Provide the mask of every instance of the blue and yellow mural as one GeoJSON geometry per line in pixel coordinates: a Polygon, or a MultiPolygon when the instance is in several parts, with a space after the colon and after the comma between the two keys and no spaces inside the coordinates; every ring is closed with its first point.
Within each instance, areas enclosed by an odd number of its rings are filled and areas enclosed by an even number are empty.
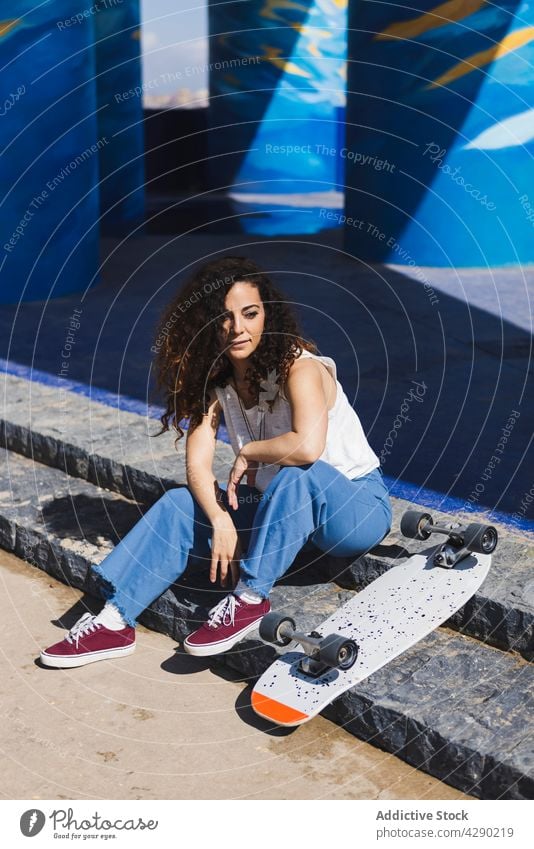
{"type": "Polygon", "coordinates": [[[246,3],[210,3],[210,119],[209,150],[212,188],[227,187],[248,203],[239,224],[246,231],[267,234],[318,231],[324,226],[318,218],[314,197],[339,202],[342,197],[343,162],[327,153],[338,146],[343,135],[346,59],[346,16],[348,0],[252,0],[246,3]],[[258,199],[257,210],[251,201],[258,199]]]}
{"type": "Polygon", "coordinates": [[[347,146],[360,157],[387,162],[389,167],[378,171],[363,165],[346,170],[346,215],[360,223],[346,228],[346,248],[364,260],[436,266],[496,266],[534,261],[534,189],[531,177],[534,134],[534,86],[531,79],[534,56],[534,4],[530,2],[485,2],[481,0],[453,0],[439,4],[431,2],[402,7],[397,4],[356,3],[351,5],[349,43],[347,146]]]}
{"type": "Polygon", "coordinates": [[[0,202],[0,301],[10,303],[25,300],[42,300],[85,289],[97,281],[99,225],[100,214],[111,209],[104,222],[115,225],[137,219],[142,213],[142,184],[143,180],[140,97],[135,98],[127,108],[114,97],[139,79],[138,41],[131,38],[138,28],[139,0],[127,0],[119,7],[116,0],[88,4],[74,0],[56,0],[52,3],[35,4],[29,0],[13,0],[9,7],[9,17],[0,21],[0,58],[3,71],[0,84],[0,179],[3,193],[0,202]],[[133,127],[121,136],[120,130],[130,122],[133,127]],[[125,49],[129,38],[133,46],[125,49]]]}

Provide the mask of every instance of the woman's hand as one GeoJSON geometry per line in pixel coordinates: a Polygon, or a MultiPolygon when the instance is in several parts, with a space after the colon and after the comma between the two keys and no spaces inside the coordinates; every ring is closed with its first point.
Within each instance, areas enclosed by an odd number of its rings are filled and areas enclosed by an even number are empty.
{"type": "Polygon", "coordinates": [[[226,588],[229,574],[234,588],[239,579],[240,561],[242,555],[241,544],[237,531],[233,522],[227,513],[226,517],[217,518],[212,527],[210,579],[212,583],[216,582],[218,569],[220,574],[221,585],[226,588]]]}
{"type": "Polygon", "coordinates": [[[237,492],[237,488],[243,476],[247,474],[247,482],[249,486],[254,486],[259,463],[247,459],[241,452],[236,458],[230,473],[227,488],[228,503],[234,510],[238,510],[237,492]]]}

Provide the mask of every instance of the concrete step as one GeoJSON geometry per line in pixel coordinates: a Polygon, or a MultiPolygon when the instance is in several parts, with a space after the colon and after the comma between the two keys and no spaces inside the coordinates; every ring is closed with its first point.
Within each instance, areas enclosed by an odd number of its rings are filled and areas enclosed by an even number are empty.
{"type": "MultiPolygon", "coordinates": [[[[326,715],[349,731],[452,785],[481,798],[529,799],[534,797],[533,697],[534,668],[516,655],[507,654],[449,630],[441,628],[327,708],[326,715]]],[[[131,500],[4,449],[0,453],[5,488],[0,494],[0,545],[62,581],[86,591],[88,609],[99,609],[98,592],[90,567],[101,560],[139,518],[143,508],[131,500]]],[[[179,641],[200,622],[225,591],[214,591],[206,579],[205,570],[196,565],[149,607],[139,622],[179,641]]],[[[273,606],[294,616],[302,627],[311,629],[348,599],[352,592],[318,580],[307,570],[305,584],[299,561],[296,570],[273,590],[273,606]]],[[[213,659],[215,664],[229,666],[254,680],[276,656],[273,648],[263,644],[254,632],[227,654],[213,659]]],[[[84,612],[78,602],[62,619],[68,627],[84,612]]]]}
{"type": "MultiPolygon", "coordinates": [[[[152,438],[159,428],[156,418],[99,403],[83,395],[5,374],[5,400],[0,426],[0,444],[13,451],[140,502],[152,503],[166,487],[186,483],[184,438],[174,447],[174,436],[168,433],[152,438]]],[[[451,627],[501,649],[518,652],[527,659],[534,657],[534,581],[532,574],[534,543],[532,536],[498,525],[501,539],[488,577],[473,599],[448,622],[451,627]]],[[[368,554],[357,559],[332,557],[315,550],[315,564],[328,579],[347,589],[361,588],[389,568],[406,560],[411,554],[428,548],[428,544],[406,539],[399,532],[400,516],[408,508],[422,509],[418,504],[398,498],[392,498],[394,516],[392,530],[386,539],[368,554]]],[[[220,481],[226,480],[234,458],[231,446],[218,439],[214,461],[214,474],[220,481]]],[[[485,514],[458,513],[468,521],[489,521],[485,514]]],[[[435,520],[450,521],[452,516],[432,509],[435,520]]]]}
{"type": "MultiPolygon", "coordinates": [[[[4,400],[0,421],[0,445],[37,461],[63,470],[73,477],[78,477],[133,499],[150,503],[157,499],[166,486],[185,482],[185,437],[174,446],[174,434],[168,433],[152,439],[160,428],[158,417],[129,411],[121,398],[121,406],[111,406],[111,393],[95,393],[96,397],[105,396],[108,403],[102,403],[87,396],[55,385],[48,385],[7,374],[3,374],[4,400]]],[[[217,477],[227,474],[233,460],[233,452],[228,444],[218,440],[214,462],[214,472],[217,477]]]]}

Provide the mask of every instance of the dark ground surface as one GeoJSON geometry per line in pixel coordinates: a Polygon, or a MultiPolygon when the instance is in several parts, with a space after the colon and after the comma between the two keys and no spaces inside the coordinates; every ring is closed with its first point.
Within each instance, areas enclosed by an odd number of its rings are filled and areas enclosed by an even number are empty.
{"type": "Polygon", "coordinates": [[[534,500],[524,501],[534,482],[534,465],[529,457],[532,438],[532,312],[530,298],[534,268],[492,269],[421,269],[365,265],[343,252],[338,230],[313,236],[270,239],[223,233],[139,236],[125,240],[103,240],[101,282],[87,292],[49,301],[0,306],[1,357],[57,376],[60,372],[69,316],[77,309],[81,311],[68,368],[67,378],[155,403],[151,367],[154,332],[160,312],[195,264],[225,254],[249,255],[265,268],[295,303],[304,333],[337,362],[338,376],[379,457],[385,447],[383,470],[388,477],[467,501],[477,510],[494,509],[532,520],[534,516],[534,500]],[[403,404],[406,418],[388,444],[387,439],[403,404]]]}

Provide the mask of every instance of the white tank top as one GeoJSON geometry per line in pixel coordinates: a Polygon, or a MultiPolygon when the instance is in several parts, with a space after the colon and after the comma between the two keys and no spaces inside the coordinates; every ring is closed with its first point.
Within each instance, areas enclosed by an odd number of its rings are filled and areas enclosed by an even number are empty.
{"type": "MultiPolygon", "coordinates": [[[[336,382],[337,393],[334,406],[328,413],[328,428],[325,448],[319,459],[330,464],[351,479],[357,478],[367,474],[380,465],[378,458],[369,445],[357,414],[351,406],[337,377],[337,370],[334,360],[329,357],[314,354],[304,349],[300,357],[311,357],[324,363],[336,382]]],[[[291,409],[288,401],[280,389],[277,393],[271,412],[261,410],[257,405],[243,412],[247,417],[251,431],[259,440],[261,420],[264,416],[262,439],[270,439],[292,430],[291,409]]],[[[216,394],[223,411],[232,447],[236,456],[244,445],[252,440],[245,422],[236,391],[229,383],[226,387],[215,387],[216,394]]],[[[256,477],[255,486],[261,491],[265,490],[270,481],[279,470],[281,465],[260,465],[256,477]]]]}

